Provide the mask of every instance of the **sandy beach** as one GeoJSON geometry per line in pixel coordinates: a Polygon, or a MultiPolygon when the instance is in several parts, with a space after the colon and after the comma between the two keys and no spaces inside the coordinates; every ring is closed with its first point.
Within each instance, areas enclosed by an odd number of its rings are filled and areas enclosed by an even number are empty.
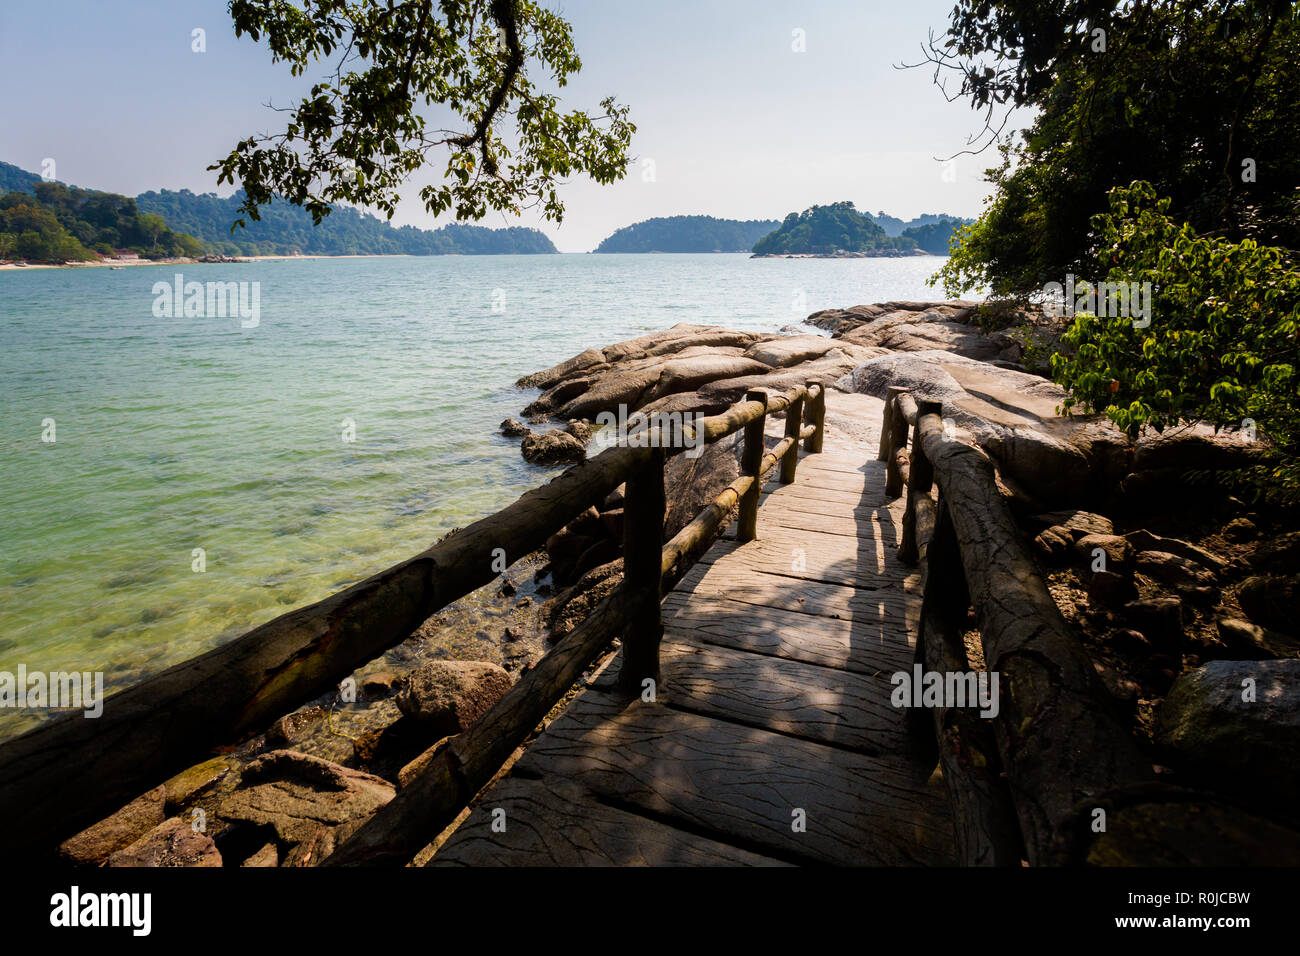
{"type": "Polygon", "coordinates": [[[407,254],[375,254],[341,255],[304,254],[297,255],[238,256],[223,260],[205,261],[187,257],[177,257],[154,260],[135,258],[104,258],[94,262],[72,262],[64,264],[0,262],[0,271],[32,269],[63,269],[204,264],[223,264],[260,261],[322,259],[383,258],[407,258],[407,254]]]}

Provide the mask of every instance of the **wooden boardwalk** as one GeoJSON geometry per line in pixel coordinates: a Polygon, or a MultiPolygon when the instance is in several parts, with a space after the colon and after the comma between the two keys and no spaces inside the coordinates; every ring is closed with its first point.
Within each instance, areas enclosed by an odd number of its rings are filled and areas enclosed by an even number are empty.
{"type": "Polygon", "coordinates": [[[954,833],[943,781],[913,755],[909,711],[890,706],[891,674],[911,668],[920,601],[918,574],[895,558],[904,503],[884,501],[884,465],[875,461],[882,403],[864,396],[837,395],[822,454],[801,457],[796,482],[783,486],[770,476],[759,512],[759,539],[740,545],[730,535],[717,542],[664,600],[663,681],[654,703],[613,693],[616,659],[553,721],[502,780],[486,792],[428,865],[942,865],[954,863],[954,833]],[[834,427],[847,412],[852,433],[834,427]]]}

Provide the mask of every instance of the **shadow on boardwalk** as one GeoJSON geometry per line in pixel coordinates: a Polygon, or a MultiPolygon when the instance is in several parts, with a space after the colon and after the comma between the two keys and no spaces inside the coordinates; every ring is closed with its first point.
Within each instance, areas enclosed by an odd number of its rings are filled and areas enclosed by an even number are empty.
{"type": "Polygon", "coordinates": [[[735,865],[740,864],[941,865],[954,863],[954,830],[942,782],[916,748],[907,711],[890,706],[891,674],[911,668],[920,603],[917,574],[895,558],[903,504],[884,500],[884,465],[874,461],[881,404],[857,395],[855,438],[828,429],[823,453],[802,458],[794,484],[768,482],[759,513],[759,538],[741,545],[728,536],[717,542],[664,600],[663,679],[656,701],[630,700],[612,690],[617,658],[538,738],[506,777],[488,792],[434,856],[430,865],[735,865]]]}

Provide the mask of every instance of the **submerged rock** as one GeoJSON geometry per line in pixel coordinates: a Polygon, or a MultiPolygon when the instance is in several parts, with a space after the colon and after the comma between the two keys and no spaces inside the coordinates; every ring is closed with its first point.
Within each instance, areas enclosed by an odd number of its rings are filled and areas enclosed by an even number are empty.
{"type": "Polygon", "coordinates": [[[530,434],[530,428],[523,422],[514,418],[507,418],[500,424],[500,433],[506,437],[515,438],[521,438],[530,434]]]}

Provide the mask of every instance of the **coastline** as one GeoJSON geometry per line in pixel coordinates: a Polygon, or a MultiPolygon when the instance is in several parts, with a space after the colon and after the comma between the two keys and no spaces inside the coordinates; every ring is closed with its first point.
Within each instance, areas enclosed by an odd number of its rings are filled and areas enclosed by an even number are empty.
{"type": "Polygon", "coordinates": [[[266,261],[289,260],[374,258],[411,258],[411,254],[348,254],[344,255],[312,254],[284,255],[263,255],[230,257],[209,259],[186,257],[173,257],[157,260],[104,258],[94,262],[73,262],[57,264],[35,263],[0,262],[0,271],[59,269],[108,268],[147,266],[207,264],[227,264],[266,261]]]}

